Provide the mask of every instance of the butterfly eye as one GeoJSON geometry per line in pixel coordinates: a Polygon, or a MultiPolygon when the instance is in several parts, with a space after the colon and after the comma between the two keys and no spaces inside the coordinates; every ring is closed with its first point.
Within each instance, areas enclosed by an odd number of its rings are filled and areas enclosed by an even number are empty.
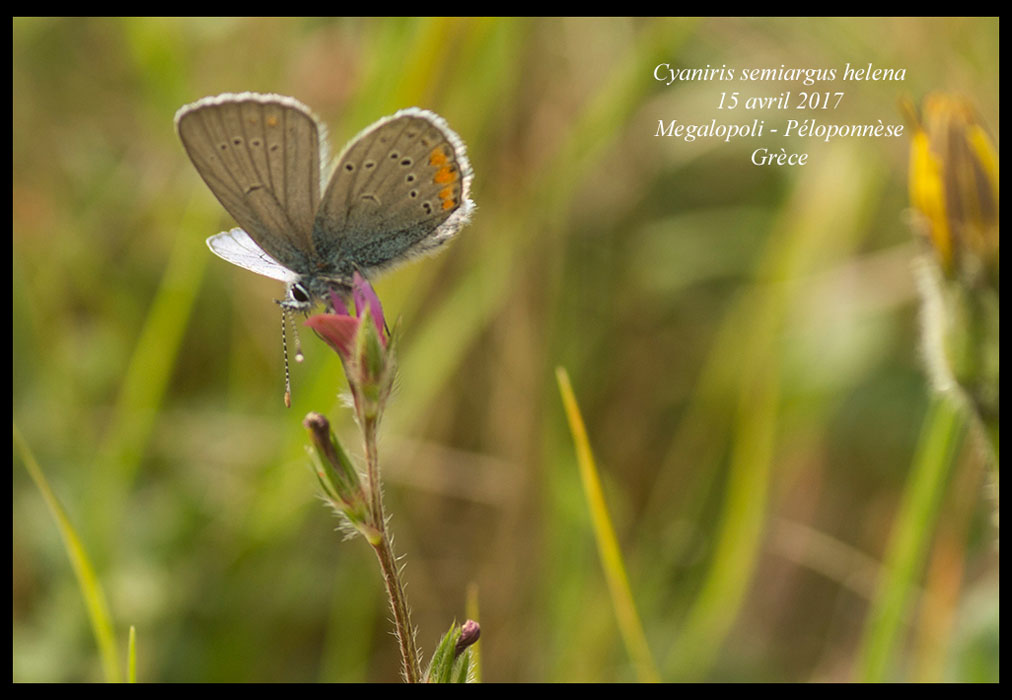
{"type": "Polygon", "coordinates": [[[291,284],[289,291],[289,296],[291,301],[300,306],[307,306],[310,302],[311,298],[307,289],[300,283],[291,284]]]}

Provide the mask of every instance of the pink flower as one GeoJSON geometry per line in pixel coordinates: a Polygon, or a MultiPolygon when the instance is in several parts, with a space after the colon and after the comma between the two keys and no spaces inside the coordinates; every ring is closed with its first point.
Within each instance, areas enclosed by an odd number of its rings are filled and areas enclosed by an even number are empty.
{"type": "Polygon", "coordinates": [[[354,350],[356,337],[364,314],[367,310],[375,325],[376,331],[384,348],[387,346],[389,340],[385,331],[385,323],[381,304],[370,284],[356,271],[353,278],[352,295],[357,315],[352,316],[341,298],[333,290],[330,295],[334,312],[314,315],[307,319],[305,324],[311,328],[339,354],[345,362],[350,360],[354,350]]]}
{"type": "Polygon", "coordinates": [[[396,370],[394,345],[387,333],[381,305],[374,291],[365,279],[356,272],[353,278],[352,295],[357,315],[351,315],[342,299],[335,293],[331,292],[332,313],[318,314],[307,319],[306,323],[340,355],[361,425],[375,428],[391,390],[396,370]]]}

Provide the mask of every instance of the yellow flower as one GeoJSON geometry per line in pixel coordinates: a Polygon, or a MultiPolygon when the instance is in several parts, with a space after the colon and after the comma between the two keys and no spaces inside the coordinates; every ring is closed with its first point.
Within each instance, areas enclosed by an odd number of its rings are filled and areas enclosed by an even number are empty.
{"type": "Polygon", "coordinates": [[[960,98],[942,94],[932,94],[925,98],[921,118],[917,118],[910,106],[905,107],[914,123],[911,144],[909,183],[911,203],[921,216],[921,227],[931,243],[937,261],[946,277],[957,277],[970,289],[982,284],[997,287],[999,247],[998,176],[998,160],[992,141],[968,102],[960,98]]]}

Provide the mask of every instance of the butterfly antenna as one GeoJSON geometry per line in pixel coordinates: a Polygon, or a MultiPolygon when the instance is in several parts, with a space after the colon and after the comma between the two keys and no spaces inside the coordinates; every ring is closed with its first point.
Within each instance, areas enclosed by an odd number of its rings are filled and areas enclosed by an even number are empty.
{"type": "Polygon", "coordinates": [[[284,402],[287,408],[291,408],[291,391],[289,365],[286,334],[287,318],[287,310],[282,307],[282,322],[281,326],[284,363],[285,381],[285,385],[284,402]]]}

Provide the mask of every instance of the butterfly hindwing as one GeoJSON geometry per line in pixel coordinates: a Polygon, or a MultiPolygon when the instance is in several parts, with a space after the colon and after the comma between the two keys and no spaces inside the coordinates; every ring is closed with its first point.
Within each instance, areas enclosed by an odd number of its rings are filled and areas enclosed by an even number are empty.
{"type": "Polygon", "coordinates": [[[315,247],[329,257],[353,261],[363,271],[377,271],[439,246],[453,236],[469,218],[473,205],[468,198],[471,174],[463,143],[441,118],[430,112],[413,108],[379,121],[354,139],[342,154],[324,194],[316,220],[314,234],[315,247]]]}
{"type": "Polygon", "coordinates": [[[243,229],[235,228],[229,231],[217,234],[207,239],[208,246],[216,255],[233,264],[261,275],[289,283],[298,281],[299,275],[285,267],[266,253],[243,229]]]}

